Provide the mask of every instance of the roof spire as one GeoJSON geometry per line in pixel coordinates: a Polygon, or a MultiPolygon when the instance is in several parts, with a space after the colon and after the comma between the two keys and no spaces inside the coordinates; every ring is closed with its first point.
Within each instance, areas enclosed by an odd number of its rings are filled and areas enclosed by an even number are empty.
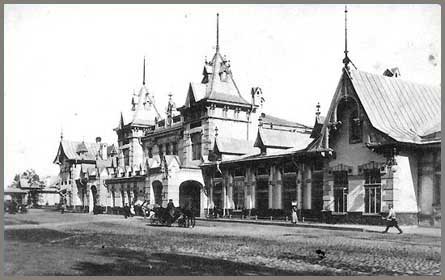
{"type": "Polygon", "coordinates": [[[320,106],[321,108],[319,101],[316,106],[316,116],[318,117],[320,114],[320,106]]]}
{"type": "Polygon", "coordinates": [[[219,52],[219,13],[217,13],[217,28],[216,32],[217,30],[216,35],[216,52],[219,52]]]}
{"type": "Polygon", "coordinates": [[[61,127],[60,138],[62,141],[63,139],[63,127],[61,127]]]}
{"type": "Polygon", "coordinates": [[[346,69],[349,69],[348,63],[349,65],[350,60],[348,56],[347,43],[347,10],[347,5],[345,5],[345,38],[345,48],[344,52],[345,56],[343,60],[343,62],[345,66],[346,69]]]}
{"type": "Polygon", "coordinates": [[[144,55],[143,64],[143,85],[145,85],[145,57],[144,55]]]}

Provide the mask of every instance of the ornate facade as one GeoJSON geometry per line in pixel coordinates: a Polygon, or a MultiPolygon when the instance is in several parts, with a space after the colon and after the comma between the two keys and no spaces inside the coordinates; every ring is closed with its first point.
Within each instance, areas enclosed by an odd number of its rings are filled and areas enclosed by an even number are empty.
{"type": "Polygon", "coordinates": [[[205,59],[201,83],[190,83],[184,104],[177,108],[170,94],[165,116],[161,115],[145,81],[145,60],[144,65],[144,77],[141,88],[132,98],[129,111],[121,113],[116,131],[118,144],[113,146],[62,141],[55,162],[61,165],[62,186],[67,185],[69,201],[73,206],[100,205],[112,209],[121,207],[136,200],[145,200],[165,206],[170,198],[179,207],[190,202],[197,215],[204,216],[212,209],[221,216],[248,216],[284,218],[290,216],[291,203],[297,200],[301,218],[332,223],[342,222],[378,224],[382,223],[381,215],[391,203],[403,223],[416,224],[421,223],[440,224],[440,192],[441,186],[440,163],[440,89],[416,84],[402,80],[398,69],[386,70],[383,76],[350,69],[351,60],[345,47],[344,69],[326,116],[321,116],[318,104],[313,127],[273,117],[263,111],[264,96],[259,87],[251,88],[248,100],[243,97],[235,82],[229,59],[220,54],[220,47],[217,39],[216,51],[211,60],[205,59]]]}

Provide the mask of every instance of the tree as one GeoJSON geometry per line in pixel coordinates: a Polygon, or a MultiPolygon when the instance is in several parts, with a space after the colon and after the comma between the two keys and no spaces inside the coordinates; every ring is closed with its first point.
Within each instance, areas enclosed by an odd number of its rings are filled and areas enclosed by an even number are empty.
{"type": "Polygon", "coordinates": [[[40,177],[36,172],[34,169],[27,169],[27,170],[21,173],[15,175],[13,181],[11,185],[11,187],[21,188],[25,188],[29,189],[28,202],[28,204],[37,205],[39,201],[40,197],[40,193],[39,190],[41,189],[29,188],[33,185],[37,185],[41,188],[44,184],[40,179],[40,177]]]}

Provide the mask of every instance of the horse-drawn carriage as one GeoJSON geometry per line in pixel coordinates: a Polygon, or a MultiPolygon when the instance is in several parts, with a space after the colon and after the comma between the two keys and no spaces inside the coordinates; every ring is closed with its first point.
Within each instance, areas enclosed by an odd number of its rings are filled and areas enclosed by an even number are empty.
{"type": "Polygon", "coordinates": [[[177,222],[180,227],[195,227],[195,218],[192,211],[179,207],[165,208],[157,204],[144,204],[141,206],[143,213],[144,217],[149,219],[150,224],[157,225],[170,226],[176,222],[177,222]]]}

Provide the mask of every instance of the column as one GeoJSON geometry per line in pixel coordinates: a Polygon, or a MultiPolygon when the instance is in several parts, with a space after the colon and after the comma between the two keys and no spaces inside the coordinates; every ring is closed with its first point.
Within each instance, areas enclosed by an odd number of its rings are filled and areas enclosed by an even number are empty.
{"type": "MultiPolygon", "coordinates": [[[[213,209],[214,204],[214,200],[213,195],[214,187],[213,176],[210,176],[209,183],[209,199],[208,208],[212,208],[213,209]]],[[[209,210],[210,212],[210,209],[209,210]]]]}
{"type": "Polygon", "coordinates": [[[227,192],[228,205],[227,205],[229,209],[233,209],[234,208],[233,195],[233,177],[228,171],[228,194],[227,192]]]}
{"type": "Polygon", "coordinates": [[[312,181],[311,183],[312,177],[312,172],[309,165],[308,167],[307,165],[306,173],[305,184],[306,182],[305,195],[306,209],[312,209],[311,204],[312,200],[311,195],[312,181]]]}
{"type": "Polygon", "coordinates": [[[275,208],[277,209],[281,209],[283,208],[282,201],[282,178],[280,170],[277,167],[276,170],[276,183],[275,187],[276,191],[275,202],[275,208]]]}
{"type": "Polygon", "coordinates": [[[245,170],[244,183],[243,189],[244,193],[244,204],[246,209],[250,209],[250,197],[249,193],[250,187],[250,168],[247,167],[245,170]]]}
{"type": "Polygon", "coordinates": [[[227,202],[227,175],[225,171],[223,172],[222,189],[222,196],[223,212],[223,216],[227,215],[226,214],[227,202]]]}
{"type": "Polygon", "coordinates": [[[273,209],[274,207],[273,198],[274,178],[273,174],[274,172],[274,167],[272,166],[271,165],[269,173],[268,186],[268,207],[269,209],[273,209]]]}
{"type": "Polygon", "coordinates": [[[251,179],[252,177],[251,186],[251,208],[255,208],[256,206],[256,182],[255,173],[253,169],[251,172],[251,179]]]}
{"type": "Polygon", "coordinates": [[[303,209],[303,204],[302,187],[302,170],[300,166],[297,170],[297,175],[296,179],[297,191],[297,197],[298,207],[299,209],[303,209]]]}

